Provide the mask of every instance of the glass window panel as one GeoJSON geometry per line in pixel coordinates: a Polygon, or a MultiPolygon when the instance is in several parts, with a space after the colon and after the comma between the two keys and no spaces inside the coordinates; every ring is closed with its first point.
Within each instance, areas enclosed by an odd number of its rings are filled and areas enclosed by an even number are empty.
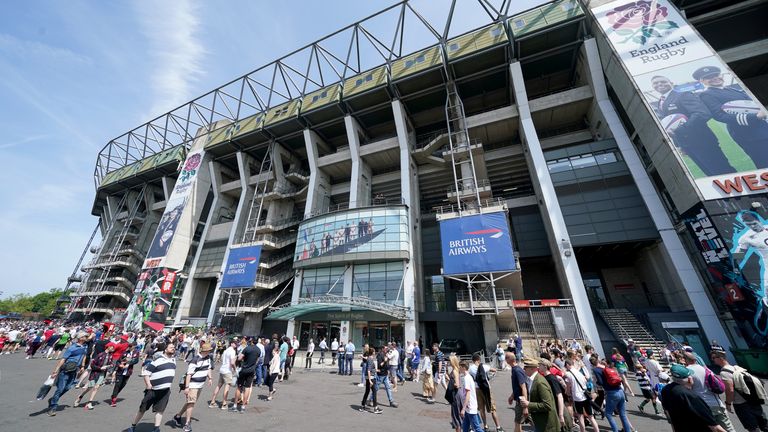
{"type": "Polygon", "coordinates": [[[551,161],[547,163],[548,167],[550,173],[556,173],[561,172],[568,171],[572,169],[570,161],[566,160],[564,161],[551,161]]]}
{"type": "Polygon", "coordinates": [[[574,169],[582,168],[596,165],[597,163],[594,156],[590,154],[586,154],[588,155],[583,155],[576,157],[570,159],[572,165],[574,169]]]}
{"type": "Polygon", "coordinates": [[[616,154],[612,152],[607,152],[609,153],[605,153],[599,154],[595,156],[596,160],[599,165],[617,162],[616,154]]]}

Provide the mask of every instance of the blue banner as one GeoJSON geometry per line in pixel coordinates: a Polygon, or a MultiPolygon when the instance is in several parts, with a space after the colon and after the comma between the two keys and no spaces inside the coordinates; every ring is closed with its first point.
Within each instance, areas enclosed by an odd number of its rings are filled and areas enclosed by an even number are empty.
{"type": "Polygon", "coordinates": [[[440,222],[440,228],[443,270],[443,274],[449,275],[496,272],[513,271],[517,270],[509,229],[505,212],[496,212],[455,218],[440,222]]]}
{"type": "Polygon", "coordinates": [[[230,288],[253,287],[256,277],[258,269],[261,250],[261,246],[257,245],[230,249],[224,273],[222,277],[221,288],[230,288]]]}

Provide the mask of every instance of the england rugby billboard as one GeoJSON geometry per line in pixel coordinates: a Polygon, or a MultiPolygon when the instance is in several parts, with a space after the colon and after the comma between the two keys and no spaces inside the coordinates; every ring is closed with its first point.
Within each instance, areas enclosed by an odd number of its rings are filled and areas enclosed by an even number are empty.
{"type": "Polygon", "coordinates": [[[469,274],[516,271],[517,267],[511,240],[509,227],[505,212],[488,213],[461,217],[440,221],[440,230],[443,270],[443,274],[448,275],[469,274]]]}
{"type": "Polygon", "coordinates": [[[768,121],[768,112],[754,97],[729,68],[688,23],[669,0],[644,0],[636,1],[620,0],[592,9],[593,13],[611,45],[641,92],[647,107],[652,113],[705,200],[717,199],[768,192],[768,121]]]}

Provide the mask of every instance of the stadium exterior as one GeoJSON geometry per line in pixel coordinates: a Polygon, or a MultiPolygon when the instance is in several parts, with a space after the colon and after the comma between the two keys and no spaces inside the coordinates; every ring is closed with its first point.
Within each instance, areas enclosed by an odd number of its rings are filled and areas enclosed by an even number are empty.
{"type": "Polygon", "coordinates": [[[98,318],[154,326],[220,325],[245,334],[281,332],[307,338],[330,337],[377,345],[392,339],[465,345],[468,350],[487,348],[517,331],[536,339],[575,337],[605,344],[632,336],[651,346],[671,337],[707,350],[712,338],[728,348],[765,350],[763,251],[747,226],[765,219],[767,165],[735,128],[765,122],[748,99],[767,100],[768,44],[764,27],[768,3],[757,1],[682,0],[651,2],[560,0],[508,17],[510,2],[470,2],[487,16],[487,25],[457,35],[462,21],[453,2],[446,22],[430,23],[408,2],[399,3],[215,90],[109,142],[97,157],[93,214],[99,218],[98,238],[69,282],[73,290],[69,318],[98,318]],[[441,232],[446,221],[502,212],[513,247],[505,270],[445,274],[441,232]],[[746,95],[721,108],[741,122],[730,124],[713,113],[696,124],[697,111],[685,112],[682,96],[706,102],[718,73],[746,95]],[[720,147],[730,167],[718,171],[715,162],[720,147]],[[635,43],[642,47],[622,52],[622,43],[635,43]],[[408,49],[416,33],[424,45],[408,49]],[[710,138],[720,141],[709,147],[695,147],[710,138]]]}

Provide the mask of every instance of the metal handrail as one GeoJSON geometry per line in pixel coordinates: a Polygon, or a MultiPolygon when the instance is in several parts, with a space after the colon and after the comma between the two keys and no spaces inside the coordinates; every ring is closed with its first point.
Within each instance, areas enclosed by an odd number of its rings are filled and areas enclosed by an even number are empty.
{"type": "MultiPolygon", "coordinates": [[[[308,213],[302,218],[305,220],[337,211],[347,210],[350,209],[350,204],[356,204],[356,201],[353,201],[345,203],[330,205],[324,209],[308,213]]],[[[354,207],[353,210],[362,210],[373,207],[381,207],[402,205],[406,205],[405,200],[402,199],[398,200],[388,199],[384,198],[366,205],[362,207],[354,207]]]]}
{"type": "MultiPolygon", "coordinates": [[[[469,184],[465,184],[459,180],[458,185],[458,189],[460,192],[469,191],[474,192],[478,189],[485,187],[491,187],[490,180],[486,179],[481,179],[469,184]]],[[[445,189],[449,193],[456,193],[456,187],[449,187],[445,189]]]]}
{"type": "MultiPolygon", "coordinates": [[[[467,204],[463,202],[459,204],[453,204],[437,206],[432,208],[436,214],[457,213],[461,210],[463,212],[471,209],[467,204]]],[[[506,208],[506,199],[498,197],[494,198],[490,198],[482,199],[480,203],[480,208],[498,207],[502,207],[506,208]]],[[[452,193],[455,190],[451,189],[452,193]]]]}
{"type": "Polygon", "coordinates": [[[413,150],[418,150],[423,148],[433,141],[437,139],[442,135],[447,135],[448,131],[447,129],[441,129],[441,130],[420,135],[416,136],[415,143],[413,146],[413,150]]]}

